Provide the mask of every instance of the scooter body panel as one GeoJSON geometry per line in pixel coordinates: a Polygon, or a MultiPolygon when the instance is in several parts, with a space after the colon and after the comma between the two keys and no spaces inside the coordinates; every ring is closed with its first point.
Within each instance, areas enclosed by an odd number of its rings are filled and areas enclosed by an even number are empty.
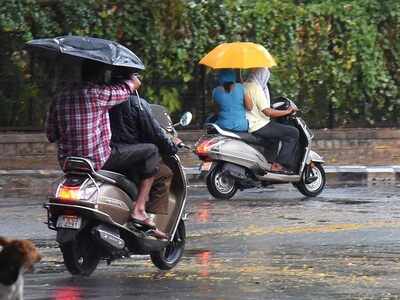
{"type": "Polygon", "coordinates": [[[182,219],[186,202],[187,194],[187,179],[181,163],[179,158],[176,154],[170,157],[165,159],[164,161],[170,168],[174,174],[170,189],[169,199],[168,214],[166,215],[156,215],[154,220],[158,228],[163,231],[169,234],[171,241],[174,236],[180,221],[182,219]]]}
{"type": "Polygon", "coordinates": [[[229,138],[225,138],[219,142],[209,150],[208,156],[213,159],[218,160],[229,162],[242,166],[251,170],[260,171],[267,171],[270,167],[270,165],[263,155],[253,147],[241,140],[229,138]]]}
{"type": "MultiPolygon", "coordinates": [[[[102,183],[99,188],[99,194],[97,204],[97,209],[101,212],[110,216],[113,221],[121,225],[125,224],[128,221],[132,207],[132,199],[123,191],[119,188],[111,184],[107,183],[102,183]]],[[[92,197],[96,197],[95,195],[92,197]]]]}
{"type": "MultiPolygon", "coordinates": [[[[313,135],[304,121],[300,118],[296,116],[293,120],[299,130],[304,146],[301,157],[299,157],[299,168],[297,174],[289,175],[274,173],[269,172],[271,165],[265,158],[263,154],[255,148],[257,147],[242,141],[238,135],[234,134],[237,138],[233,138],[214,124],[209,124],[222,136],[216,144],[211,146],[207,154],[210,160],[220,164],[224,162],[233,163],[249,170],[254,174],[258,181],[265,183],[276,183],[299,182],[306,166],[313,162],[324,163],[324,161],[320,155],[310,149],[310,147],[313,137],[313,135]]],[[[212,166],[217,166],[214,162],[212,166]]],[[[211,170],[208,171],[207,177],[211,170]]]]}
{"type": "MultiPolygon", "coordinates": [[[[127,230],[124,226],[129,220],[133,203],[129,196],[122,190],[113,184],[97,180],[94,180],[97,187],[97,192],[93,193],[87,200],[67,201],[62,201],[53,197],[46,206],[52,215],[53,223],[58,216],[64,214],[65,211],[72,212],[81,216],[86,219],[110,224],[114,226],[122,227],[127,230]]],[[[186,201],[187,190],[187,184],[186,177],[178,156],[175,155],[166,159],[165,163],[170,167],[174,174],[170,189],[168,215],[155,215],[154,220],[157,228],[166,233],[170,236],[170,240],[173,240],[176,231],[183,214],[186,201]]],[[[61,185],[65,180],[61,179],[56,182],[61,185]]],[[[72,175],[66,174],[64,178],[72,175]]]]}
{"type": "Polygon", "coordinates": [[[312,162],[325,163],[324,159],[317,153],[315,151],[311,150],[310,150],[308,155],[306,163],[309,164],[312,162]]]}

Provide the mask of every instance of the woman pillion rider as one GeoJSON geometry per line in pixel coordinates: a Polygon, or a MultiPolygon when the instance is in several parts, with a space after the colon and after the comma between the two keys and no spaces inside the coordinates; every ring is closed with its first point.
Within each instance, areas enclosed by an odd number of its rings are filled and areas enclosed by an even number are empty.
{"type": "Polygon", "coordinates": [[[270,101],[270,96],[267,84],[270,77],[270,71],[266,68],[257,68],[252,71],[244,85],[245,89],[245,97],[252,101],[245,101],[247,110],[246,115],[249,122],[249,132],[264,139],[266,144],[271,143],[267,139],[276,138],[282,142],[282,148],[279,153],[277,161],[272,164],[271,171],[275,172],[292,173],[296,167],[295,153],[299,138],[299,132],[297,128],[287,125],[282,124],[274,120],[274,118],[284,117],[296,111],[291,107],[286,110],[276,110],[271,108],[270,101]],[[251,102],[251,106],[246,104],[251,102]]]}

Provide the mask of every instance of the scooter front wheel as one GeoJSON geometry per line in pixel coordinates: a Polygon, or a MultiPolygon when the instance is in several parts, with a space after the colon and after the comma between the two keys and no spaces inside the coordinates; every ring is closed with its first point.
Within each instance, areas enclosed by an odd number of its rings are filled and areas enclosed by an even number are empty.
{"type": "Polygon", "coordinates": [[[308,197],[315,197],[319,195],[323,190],[325,186],[326,182],[326,177],[325,172],[321,164],[319,163],[314,163],[310,168],[310,174],[311,176],[315,176],[315,180],[309,183],[306,182],[306,178],[305,171],[303,173],[301,177],[301,181],[293,184],[302,194],[308,197]]]}
{"type": "Polygon", "coordinates": [[[222,172],[222,165],[218,165],[208,174],[207,179],[207,186],[208,190],[212,196],[218,199],[229,199],[233,197],[237,191],[237,186],[236,186],[234,178],[228,176],[222,172]]]}
{"type": "Polygon", "coordinates": [[[173,240],[162,250],[157,252],[152,252],[150,255],[152,261],[155,266],[162,270],[169,270],[173,268],[180,260],[183,254],[185,245],[186,237],[186,231],[184,221],[180,220],[178,227],[173,240]]]}

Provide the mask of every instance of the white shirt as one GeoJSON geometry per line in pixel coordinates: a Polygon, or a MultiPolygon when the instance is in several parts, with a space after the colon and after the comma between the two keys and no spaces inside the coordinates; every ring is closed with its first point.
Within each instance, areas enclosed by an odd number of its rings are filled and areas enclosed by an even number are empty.
{"type": "Polygon", "coordinates": [[[253,103],[253,107],[251,111],[246,111],[246,117],[249,122],[249,132],[254,132],[260,129],[266,125],[270,122],[270,118],[263,113],[262,111],[267,108],[270,108],[270,99],[266,97],[262,89],[258,83],[254,82],[244,82],[245,92],[247,96],[249,96],[253,103]]]}

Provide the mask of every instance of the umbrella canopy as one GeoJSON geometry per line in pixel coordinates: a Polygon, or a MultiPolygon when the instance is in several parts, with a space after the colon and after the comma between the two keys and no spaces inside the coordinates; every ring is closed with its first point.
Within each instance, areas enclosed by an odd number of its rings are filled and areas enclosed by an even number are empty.
{"type": "Polygon", "coordinates": [[[53,53],[59,53],[96,61],[115,66],[129,67],[143,70],[145,68],[142,62],[132,51],[116,42],[98,38],[75,36],[62,36],[54,38],[32,40],[27,43],[28,48],[47,50],[53,53]]]}
{"type": "Polygon", "coordinates": [[[276,62],[270,53],[261,45],[250,42],[236,42],[232,43],[224,43],[216,47],[200,60],[200,64],[206,65],[214,69],[231,68],[245,69],[249,68],[268,67],[276,66],[276,62]]]}

